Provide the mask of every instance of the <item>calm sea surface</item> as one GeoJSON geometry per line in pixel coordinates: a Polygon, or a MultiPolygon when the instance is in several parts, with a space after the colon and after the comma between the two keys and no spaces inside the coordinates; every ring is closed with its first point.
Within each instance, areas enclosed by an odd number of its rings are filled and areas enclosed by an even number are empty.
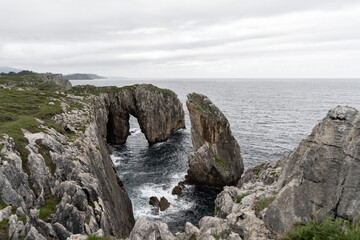
{"type": "Polygon", "coordinates": [[[71,81],[73,85],[88,84],[99,86],[123,86],[142,83],[150,83],[159,87],[171,89],[176,93],[183,104],[186,114],[186,129],[180,131],[165,142],[150,147],[140,129],[135,118],[131,118],[131,133],[126,144],[122,146],[117,146],[112,158],[119,174],[125,185],[133,204],[134,213],[136,219],[143,216],[166,222],[172,232],[183,231],[186,220],[196,224],[201,217],[214,214],[214,200],[219,191],[214,189],[201,187],[190,187],[182,198],[178,198],[171,195],[171,190],[179,181],[183,180],[187,170],[187,156],[192,150],[190,128],[190,122],[185,104],[187,93],[195,92],[207,95],[216,106],[223,112],[230,122],[232,133],[239,143],[246,168],[265,162],[276,161],[296,147],[303,138],[310,134],[312,129],[321,119],[325,117],[328,111],[338,105],[347,105],[360,109],[360,79],[192,79],[123,79],[112,79],[71,81]],[[148,203],[151,196],[166,197],[172,205],[168,210],[157,215],[153,211],[148,203]]]}

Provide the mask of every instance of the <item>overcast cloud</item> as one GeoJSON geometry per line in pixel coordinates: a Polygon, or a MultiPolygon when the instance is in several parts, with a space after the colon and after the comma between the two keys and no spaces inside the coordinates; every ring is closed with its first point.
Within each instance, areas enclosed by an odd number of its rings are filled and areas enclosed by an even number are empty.
{"type": "Polygon", "coordinates": [[[41,0],[0,0],[0,66],[7,66],[44,72],[48,71],[66,73],[87,72],[113,76],[144,77],[360,77],[360,0],[191,0],[133,0],[129,1],[121,0],[61,0],[57,1],[41,0]]]}

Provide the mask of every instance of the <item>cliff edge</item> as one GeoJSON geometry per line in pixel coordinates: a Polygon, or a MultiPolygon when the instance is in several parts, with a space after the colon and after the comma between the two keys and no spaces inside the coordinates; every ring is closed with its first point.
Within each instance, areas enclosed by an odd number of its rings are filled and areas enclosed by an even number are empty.
{"type": "Polygon", "coordinates": [[[0,143],[0,239],[62,239],[83,237],[94,234],[123,238],[128,236],[135,223],[131,202],[123,184],[114,167],[108,151],[108,143],[120,143],[125,140],[111,142],[116,131],[121,130],[126,140],[128,128],[122,129],[123,125],[113,126],[117,124],[116,119],[128,121],[130,113],[137,116],[150,143],[166,140],[170,134],[184,126],[182,107],[175,94],[170,91],[142,85],[123,88],[110,87],[100,88],[91,86],[83,87],[75,87],[69,90],[68,81],[60,81],[58,76],[51,76],[44,80],[43,76],[24,76],[15,78],[0,78],[0,132],[1,136],[0,143]],[[157,129],[153,125],[152,121],[159,121],[163,125],[157,129]],[[174,108],[174,101],[178,101],[174,108]],[[164,104],[155,106],[151,104],[164,104]],[[70,91],[61,92],[66,89],[70,91]]]}

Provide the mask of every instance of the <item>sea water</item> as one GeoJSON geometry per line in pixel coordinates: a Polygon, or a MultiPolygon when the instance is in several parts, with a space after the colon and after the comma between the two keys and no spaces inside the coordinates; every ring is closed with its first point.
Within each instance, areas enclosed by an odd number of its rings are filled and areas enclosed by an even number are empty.
{"type": "Polygon", "coordinates": [[[244,162],[245,168],[264,162],[270,162],[278,160],[297,146],[303,138],[310,134],[313,127],[326,116],[327,112],[338,105],[347,105],[360,109],[360,79],[124,79],[112,79],[71,81],[73,85],[84,84],[90,84],[98,86],[123,86],[142,83],[150,83],[162,88],[168,88],[175,92],[184,105],[186,129],[179,131],[165,142],[149,146],[134,117],[130,118],[131,134],[124,145],[116,146],[112,158],[119,175],[123,181],[132,201],[135,218],[145,216],[151,219],[166,222],[172,232],[184,231],[186,220],[196,225],[201,217],[208,215],[214,216],[214,201],[220,190],[204,187],[189,186],[183,196],[179,197],[171,195],[172,189],[179,181],[183,180],[188,168],[187,161],[188,154],[193,151],[190,130],[191,126],[186,107],[186,94],[195,92],[207,95],[216,106],[223,112],[230,122],[232,133],[239,143],[244,162]],[[166,197],[171,204],[168,210],[158,213],[148,204],[150,196],[166,197]]]}

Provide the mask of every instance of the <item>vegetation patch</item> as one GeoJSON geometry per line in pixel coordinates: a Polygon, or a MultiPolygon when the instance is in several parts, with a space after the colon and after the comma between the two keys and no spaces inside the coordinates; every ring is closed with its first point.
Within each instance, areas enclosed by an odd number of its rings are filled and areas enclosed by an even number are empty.
{"type": "Polygon", "coordinates": [[[261,170],[261,167],[259,166],[255,168],[254,167],[253,171],[256,175],[260,175],[259,174],[261,170]]]}
{"type": "Polygon", "coordinates": [[[219,206],[216,206],[215,211],[215,215],[217,215],[219,210],[219,206]]]}
{"type": "MultiPolygon", "coordinates": [[[[216,112],[216,106],[214,110],[213,108],[209,105],[213,103],[212,102],[206,103],[204,100],[204,96],[196,93],[191,93],[189,99],[190,99],[192,104],[197,111],[198,109],[198,111],[214,117],[217,117],[217,113],[213,111],[215,110],[216,112]]],[[[217,123],[222,122],[221,120],[217,120],[217,123]]]]}
{"type": "Polygon", "coordinates": [[[216,234],[213,235],[216,240],[219,240],[220,239],[220,235],[216,234]]]}
{"type": "Polygon", "coordinates": [[[225,166],[226,168],[226,163],[216,156],[214,156],[215,162],[216,162],[221,166],[224,168],[225,166]]]}
{"type": "Polygon", "coordinates": [[[1,223],[0,221],[0,239],[4,240],[8,240],[9,238],[8,234],[9,228],[9,221],[8,219],[4,219],[1,223]]]}
{"type": "Polygon", "coordinates": [[[45,205],[39,208],[40,212],[39,218],[45,221],[51,221],[51,219],[48,219],[51,215],[56,213],[56,206],[60,203],[61,199],[55,196],[47,196],[45,205]]]}
{"type": "Polygon", "coordinates": [[[275,197],[276,196],[271,196],[273,197],[267,197],[260,199],[256,200],[254,206],[255,212],[259,213],[266,208],[274,201],[275,197]]]}
{"type": "Polygon", "coordinates": [[[281,239],[284,240],[321,240],[325,239],[336,240],[355,240],[360,239],[360,226],[358,222],[351,223],[350,221],[345,221],[342,219],[338,219],[335,221],[328,217],[324,222],[320,223],[315,221],[311,221],[307,223],[299,223],[295,224],[295,230],[289,232],[285,234],[287,235],[281,239]]]}
{"type": "Polygon", "coordinates": [[[3,209],[8,206],[7,204],[1,201],[0,202],[0,210],[3,209]]]}
{"type": "Polygon", "coordinates": [[[247,196],[251,194],[249,193],[245,193],[241,194],[241,195],[236,197],[236,201],[234,202],[238,203],[241,203],[242,199],[247,196]]]}
{"type": "Polygon", "coordinates": [[[88,240],[110,240],[110,238],[108,237],[101,237],[94,235],[89,235],[87,239],[88,240]]]}
{"type": "Polygon", "coordinates": [[[56,165],[53,162],[50,153],[49,149],[43,144],[41,139],[37,139],[35,143],[37,144],[39,148],[38,147],[38,152],[43,156],[45,163],[49,169],[52,174],[54,174],[56,169],[56,165]]]}
{"type": "Polygon", "coordinates": [[[72,89],[68,92],[75,95],[84,96],[88,96],[89,94],[97,96],[101,94],[102,93],[109,93],[116,92],[120,91],[120,88],[113,86],[98,87],[91,85],[79,85],[72,87],[72,89]]]}

